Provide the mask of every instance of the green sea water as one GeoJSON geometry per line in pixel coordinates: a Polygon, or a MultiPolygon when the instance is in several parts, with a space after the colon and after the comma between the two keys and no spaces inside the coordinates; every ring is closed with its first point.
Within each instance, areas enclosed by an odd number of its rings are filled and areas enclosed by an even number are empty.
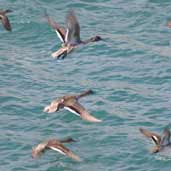
{"type": "Polygon", "coordinates": [[[138,132],[140,127],[161,133],[164,127],[168,126],[171,130],[171,29],[166,27],[166,22],[171,16],[171,0],[165,0],[75,0],[71,1],[65,0],[0,0],[0,9],[10,9],[14,12],[8,14],[13,30],[10,34],[0,25],[0,141],[0,171],[120,171],[171,171],[171,156],[151,155],[149,151],[153,145],[138,132]],[[70,9],[74,9],[81,26],[81,36],[83,40],[95,35],[103,36],[103,41],[81,46],[75,50],[63,60],[54,60],[50,54],[60,47],[60,42],[55,33],[49,26],[44,16],[44,10],[57,22],[64,25],[66,14],[70,9]],[[44,113],[43,108],[56,98],[68,94],[78,93],[88,89],[93,89],[96,93],[83,99],[79,102],[84,105],[88,111],[104,122],[94,124],[84,121],[67,111],[63,110],[53,114],[44,113]],[[65,145],[82,158],[83,162],[76,162],[62,155],[52,151],[48,151],[38,159],[32,159],[31,155],[32,147],[49,138],[64,138],[69,136],[73,137],[77,142],[65,145]]]}

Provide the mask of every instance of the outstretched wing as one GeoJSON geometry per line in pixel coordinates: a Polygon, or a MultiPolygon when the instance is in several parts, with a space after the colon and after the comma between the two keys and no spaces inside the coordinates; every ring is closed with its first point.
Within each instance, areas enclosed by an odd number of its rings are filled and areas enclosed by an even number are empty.
{"type": "Polygon", "coordinates": [[[0,17],[2,21],[2,23],[5,29],[9,31],[12,31],[9,19],[8,18],[5,14],[1,14],[0,12],[0,17]]]}
{"type": "Polygon", "coordinates": [[[65,147],[61,142],[60,144],[60,141],[53,139],[55,140],[49,140],[47,147],[62,154],[67,156],[77,161],[80,161],[81,159],[69,149],[65,147]]]}
{"type": "Polygon", "coordinates": [[[72,102],[74,103],[71,103],[65,107],[63,108],[65,108],[73,113],[75,113],[75,114],[80,116],[81,118],[90,122],[100,122],[102,121],[98,119],[88,113],[84,107],[75,100],[75,101],[72,102]]]}
{"type": "Polygon", "coordinates": [[[45,18],[46,16],[49,25],[56,31],[57,35],[63,44],[64,42],[65,44],[65,29],[62,27],[57,23],[49,17],[47,13],[45,13],[45,18]]]}
{"type": "Polygon", "coordinates": [[[66,32],[65,41],[66,43],[75,44],[80,43],[81,39],[80,41],[80,28],[79,23],[74,13],[74,11],[69,11],[66,17],[66,26],[67,30],[66,32]]]}
{"type": "Polygon", "coordinates": [[[32,157],[35,158],[39,156],[45,149],[46,148],[48,143],[47,142],[43,142],[37,145],[37,146],[32,149],[32,157]]]}
{"type": "Polygon", "coordinates": [[[170,144],[170,138],[171,134],[168,128],[165,128],[162,134],[161,139],[160,145],[166,146],[166,145],[170,144]]]}
{"type": "Polygon", "coordinates": [[[46,106],[43,111],[48,113],[52,113],[58,111],[60,106],[60,99],[56,99],[58,100],[53,100],[50,105],[46,106]]]}
{"type": "Polygon", "coordinates": [[[156,145],[159,146],[161,141],[161,136],[155,133],[154,133],[142,128],[139,129],[142,134],[149,138],[151,138],[156,145]]]}

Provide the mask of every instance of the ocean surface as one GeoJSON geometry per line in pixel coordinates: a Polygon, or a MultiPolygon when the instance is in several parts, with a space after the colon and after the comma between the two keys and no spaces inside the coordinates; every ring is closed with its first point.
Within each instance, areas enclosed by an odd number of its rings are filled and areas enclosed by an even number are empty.
{"type": "Polygon", "coordinates": [[[168,126],[171,130],[171,29],[166,27],[167,20],[171,18],[171,0],[75,0],[71,1],[67,0],[0,0],[0,9],[10,9],[14,12],[8,14],[13,30],[10,34],[0,25],[0,140],[0,171],[120,171],[171,171],[171,156],[165,156],[150,154],[149,150],[155,146],[138,131],[140,127],[148,129],[155,132],[162,133],[163,128],[168,126]],[[65,17],[69,9],[74,9],[80,23],[81,31],[81,36],[83,40],[95,35],[101,35],[103,41],[81,46],[68,55],[65,59],[56,60],[51,57],[51,53],[57,50],[60,46],[60,42],[55,33],[49,26],[44,16],[45,10],[56,22],[65,25],[65,17]],[[64,110],[51,114],[44,113],[43,108],[56,98],[68,94],[76,94],[88,89],[96,91],[93,95],[88,96],[80,101],[92,115],[104,121],[101,123],[89,123],[64,110]],[[65,145],[69,148],[84,161],[76,162],[67,157],[53,151],[48,151],[35,160],[31,156],[32,147],[45,140],[52,138],[59,138],[72,137],[78,142],[65,145]]]}

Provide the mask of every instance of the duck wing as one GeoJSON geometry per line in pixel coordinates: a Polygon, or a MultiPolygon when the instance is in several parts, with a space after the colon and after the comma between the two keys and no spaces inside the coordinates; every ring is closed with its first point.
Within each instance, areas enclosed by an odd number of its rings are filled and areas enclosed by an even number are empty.
{"type": "Polygon", "coordinates": [[[171,134],[168,128],[165,128],[162,134],[161,139],[160,145],[165,146],[170,144],[171,142],[170,143],[170,138],[171,134]]]}
{"type": "Polygon", "coordinates": [[[65,42],[68,43],[73,44],[77,44],[81,42],[80,37],[80,28],[79,23],[74,13],[74,11],[69,11],[66,17],[66,27],[67,29],[65,38],[65,42]]]}
{"type": "Polygon", "coordinates": [[[37,146],[32,149],[32,157],[35,158],[37,157],[46,149],[48,142],[43,142],[37,145],[37,146]]]}
{"type": "Polygon", "coordinates": [[[55,151],[59,152],[59,153],[67,156],[77,161],[81,161],[80,157],[75,154],[69,149],[64,146],[60,141],[53,139],[55,140],[49,140],[48,145],[47,143],[47,147],[55,151]]]}
{"type": "Polygon", "coordinates": [[[154,133],[142,128],[139,129],[141,133],[147,137],[152,139],[153,142],[158,146],[160,146],[161,138],[161,136],[155,133],[154,133]]]}
{"type": "Polygon", "coordinates": [[[55,99],[57,100],[53,100],[50,104],[51,105],[46,106],[43,111],[48,113],[52,113],[58,111],[61,106],[61,99],[55,99]]]}
{"type": "Polygon", "coordinates": [[[74,101],[71,103],[65,106],[64,108],[70,111],[75,114],[80,116],[81,118],[90,122],[100,122],[102,121],[98,119],[93,116],[87,112],[85,108],[79,103],[75,100],[76,101],[74,101]]]}
{"type": "Polygon", "coordinates": [[[45,13],[45,18],[46,16],[49,25],[56,31],[57,35],[62,43],[65,43],[65,32],[66,34],[65,28],[60,26],[59,24],[49,17],[47,13],[45,13]]]}
{"type": "Polygon", "coordinates": [[[0,13],[0,17],[2,21],[2,23],[4,27],[7,31],[12,31],[9,19],[8,18],[5,14],[6,13],[0,13]]]}

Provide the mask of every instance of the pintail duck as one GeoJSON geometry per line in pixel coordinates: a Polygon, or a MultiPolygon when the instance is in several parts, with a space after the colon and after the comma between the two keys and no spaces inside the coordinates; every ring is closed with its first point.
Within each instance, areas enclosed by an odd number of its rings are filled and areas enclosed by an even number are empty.
{"type": "Polygon", "coordinates": [[[70,150],[63,145],[63,143],[66,143],[75,142],[72,138],[68,138],[63,140],[52,139],[45,141],[39,144],[32,149],[32,157],[34,158],[38,157],[41,153],[48,149],[51,149],[58,152],[71,158],[77,161],[81,161],[80,157],[79,157],[70,150]]]}
{"type": "Polygon", "coordinates": [[[12,31],[10,23],[8,17],[7,18],[6,14],[13,11],[9,10],[0,10],[0,20],[1,20],[4,27],[7,31],[12,31]]]}
{"type": "Polygon", "coordinates": [[[62,27],[57,23],[50,18],[47,14],[47,12],[45,15],[47,19],[50,26],[56,31],[57,35],[62,43],[62,47],[57,51],[51,54],[53,58],[58,58],[62,56],[62,58],[63,58],[70,52],[79,45],[82,44],[86,44],[90,42],[95,42],[103,39],[100,36],[96,36],[88,39],[84,41],[83,42],[80,38],[80,28],[79,23],[74,13],[74,11],[69,11],[66,17],[66,29],[63,27],[62,27]]]}
{"type": "Polygon", "coordinates": [[[155,153],[163,151],[168,147],[171,149],[171,143],[170,138],[171,134],[169,130],[166,127],[164,130],[161,136],[157,134],[141,128],[139,129],[142,134],[151,139],[152,139],[152,140],[156,146],[150,151],[153,153],[155,153]]]}
{"type": "Polygon", "coordinates": [[[92,90],[88,90],[78,95],[68,95],[61,97],[58,99],[52,101],[50,105],[49,105],[44,108],[44,112],[51,113],[52,113],[59,110],[59,109],[63,108],[70,111],[71,112],[81,117],[81,118],[90,122],[100,122],[102,121],[89,114],[86,110],[78,101],[80,98],[88,95],[93,93],[93,91],[92,90]]]}

